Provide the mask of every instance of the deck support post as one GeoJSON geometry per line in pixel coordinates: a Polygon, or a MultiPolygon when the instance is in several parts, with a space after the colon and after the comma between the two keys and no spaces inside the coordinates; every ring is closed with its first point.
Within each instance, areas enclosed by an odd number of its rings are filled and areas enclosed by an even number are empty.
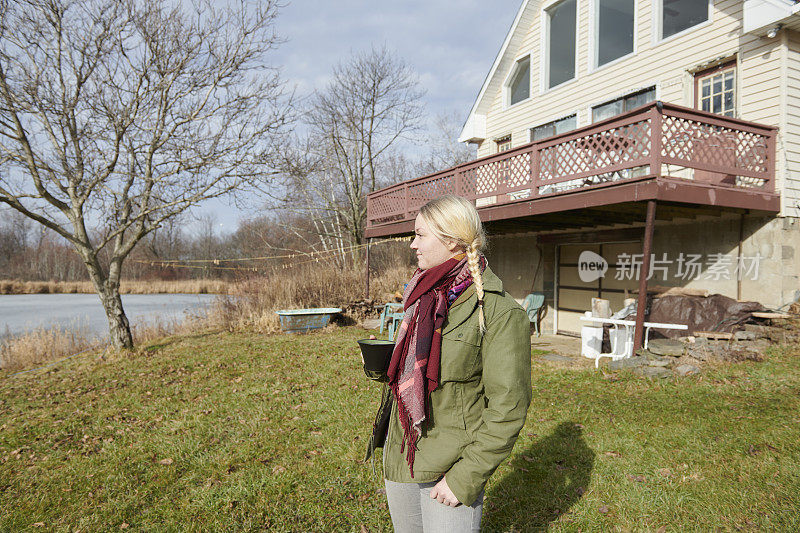
{"type": "Polygon", "coordinates": [[[370,244],[371,238],[366,238],[366,269],[365,278],[365,300],[369,300],[370,288],[370,244]]]}
{"type": "Polygon", "coordinates": [[[645,309],[647,301],[647,280],[650,269],[650,261],[652,250],[656,204],[656,200],[648,200],[647,205],[646,220],[643,243],[643,253],[641,267],[639,274],[639,287],[634,335],[634,344],[633,349],[634,353],[642,347],[644,338],[644,329],[645,309]]]}

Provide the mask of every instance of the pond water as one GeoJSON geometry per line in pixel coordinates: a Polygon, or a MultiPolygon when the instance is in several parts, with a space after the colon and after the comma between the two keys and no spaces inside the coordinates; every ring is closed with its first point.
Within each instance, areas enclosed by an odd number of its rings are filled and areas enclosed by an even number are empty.
{"type": "MultiPolygon", "coordinates": [[[[42,327],[82,328],[103,338],[108,338],[108,323],[98,296],[94,294],[36,294],[32,295],[0,295],[0,338],[9,335],[16,335],[42,327]]],[[[207,294],[131,294],[122,296],[123,307],[131,324],[161,320],[182,320],[188,312],[194,314],[202,312],[217,296],[207,294]]]]}

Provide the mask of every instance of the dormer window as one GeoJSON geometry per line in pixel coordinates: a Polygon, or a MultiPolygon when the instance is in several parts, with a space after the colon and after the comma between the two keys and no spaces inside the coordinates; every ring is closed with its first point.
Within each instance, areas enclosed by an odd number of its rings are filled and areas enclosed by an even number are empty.
{"type": "Polygon", "coordinates": [[[512,70],[506,87],[507,97],[507,105],[513,105],[530,98],[530,57],[528,56],[517,61],[512,70]]]}

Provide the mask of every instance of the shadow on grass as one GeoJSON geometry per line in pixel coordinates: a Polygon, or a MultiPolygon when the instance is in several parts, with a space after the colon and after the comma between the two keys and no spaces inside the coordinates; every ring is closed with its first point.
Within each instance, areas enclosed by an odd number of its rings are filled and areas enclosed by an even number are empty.
{"type": "Polygon", "coordinates": [[[511,462],[512,472],[504,476],[492,489],[488,496],[489,503],[484,509],[483,526],[486,531],[538,531],[547,529],[548,525],[567,512],[582,496],[590,482],[595,453],[587,446],[583,438],[580,425],[573,422],[563,422],[548,436],[541,439],[522,452],[515,455],[511,462]]]}
{"type": "Polygon", "coordinates": [[[200,339],[217,335],[218,335],[224,330],[211,330],[202,332],[183,334],[178,334],[168,335],[160,339],[142,342],[138,348],[141,351],[150,354],[157,352],[160,350],[182,341],[200,339]]]}

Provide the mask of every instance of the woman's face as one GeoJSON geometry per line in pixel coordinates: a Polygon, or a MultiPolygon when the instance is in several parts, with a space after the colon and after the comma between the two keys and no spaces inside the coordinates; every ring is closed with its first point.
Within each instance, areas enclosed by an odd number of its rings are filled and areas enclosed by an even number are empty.
{"type": "Polygon", "coordinates": [[[416,253],[419,268],[425,270],[440,265],[457,254],[457,244],[453,241],[442,241],[431,231],[426,221],[422,215],[418,214],[415,221],[415,237],[410,246],[416,253]]]}

